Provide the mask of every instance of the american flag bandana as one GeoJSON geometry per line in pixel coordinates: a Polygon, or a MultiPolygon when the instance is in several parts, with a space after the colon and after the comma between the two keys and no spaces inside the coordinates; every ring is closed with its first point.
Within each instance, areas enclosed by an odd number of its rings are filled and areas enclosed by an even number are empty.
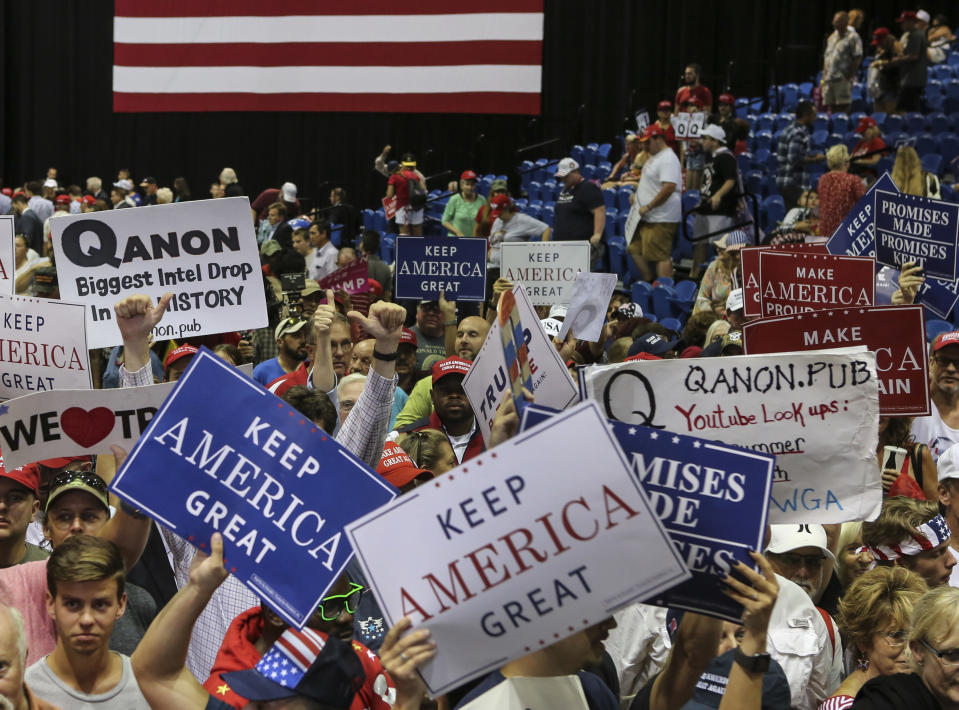
{"type": "Polygon", "coordinates": [[[322,651],[325,641],[318,633],[308,628],[299,631],[291,627],[286,630],[255,666],[256,671],[265,677],[285,687],[296,688],[306,672],[322,651]]]}
{"type": "Polygon", "coordinates": [[[938,515],[917,527],[911,536],[892,546],[865,546],[858,549],[857,554],[867,550],[878,560],[883,561],[889,561],[908,556],[913,556],[936,547],[949,540],[951,536],[951,531],[942,515],[938,515]]]}

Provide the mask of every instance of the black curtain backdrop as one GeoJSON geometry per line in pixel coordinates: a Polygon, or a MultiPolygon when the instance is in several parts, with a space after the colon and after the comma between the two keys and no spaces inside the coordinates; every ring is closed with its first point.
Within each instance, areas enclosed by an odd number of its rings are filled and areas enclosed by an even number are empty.
{"type": "MultiPolygon", "coordinates": [[[[0,176],[6,186],[42,176],[49,165],[58,167],[62,185],[97,175],[108,185],[120,167],[130,167],[137,182],[148,174],[171,186],[175,176],[186,176],[195,197],[208,197],[208,187],[224,165],[235,168],[248,195],[292,179],[304,195],[324,204],[332,184],[346,187],[354,204],[371,207],[382,196],[385,180],[372,170],[373,159],[385,144],[392,144],[395,155],[412,150],[426,174],[467,169],[517,176],[514,169],[522,158],[559,157],[574,143],[611,140],[621,134],[638,108],[653,109],[660,98],[672,98],[686,62],[699,62],[714,97],[727,87],[737,96],[762,96],[773,78],[778,83],[804,80],[817,70],[833,12],[848,5],[836,1],[762,0],[673,0],[669,2],[601,0],[545,0],[541,117],[514,116],[365,113],[193,113],[113,114],[111,88],[113,3],[105,0],[36,0],[28,3],[0,2],[0,119],[3,139],[0,145],[0,176]],[[554,138],[560,142],[517,157],[518,147],[554,138]]],[[[862,33],[867,39],[873,28],[884,24],[899,33],[893,22],[901,9],[914,7],[890,0],[859,0],[867,15],[862,33]]],[[[951,13],[953,2],[937,0],[924,6],[929,13],[951,13]]],[[[444,187],[444,178],[430,187],[444,187]]]]}

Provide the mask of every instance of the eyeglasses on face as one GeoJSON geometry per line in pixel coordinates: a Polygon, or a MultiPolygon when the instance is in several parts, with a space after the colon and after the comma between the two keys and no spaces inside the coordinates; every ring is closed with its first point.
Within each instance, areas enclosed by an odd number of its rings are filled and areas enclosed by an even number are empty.
{"type": "Polygon", "coordinates": [[[318,610],[323,620],[329,622],[337,620],[344,610],[349,614],[355,613],[364,590],[363,586],[350,581],[350,589],[346,594],[338,595],[332,595],[324,598],[319,605],[318,610]]]}
{"type": "Polygon", "coordinates": [[[924,639],[919,642],[937,657],[944,668],[950,668],[959,666],[959,649],[940,650],[933,647],[927,640],[924,639]]]}
{"type": "Polygon", "coordinates": [[[777,554],[776,557],[784,566],[797,568],[803,565],[808,569],[820,569],[826,557],[822,554],[816,555],[802,555],[794,553],[777,554]]]}
{"type": "Polygon", "coordinates": [[[952,365],[953,368],[959,370],[959,358],[949,358],[941,355],[937,355],[933,357],[934,362],[941,368],[945,369],[952,365]]]}

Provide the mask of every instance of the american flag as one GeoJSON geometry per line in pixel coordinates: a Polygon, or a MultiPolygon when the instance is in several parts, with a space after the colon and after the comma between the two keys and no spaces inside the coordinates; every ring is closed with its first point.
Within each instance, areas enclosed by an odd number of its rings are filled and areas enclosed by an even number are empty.
{"type": "Polygon", "coordinates": [[[113,90],[115,112],[236,111],[418,112],[540,114],[543,0],[489,0],[466,9],[446,1],[345,0],[156,0],[146,3],[135,0],[115,0],[113,90]]]}
{"type": "Polygon", "coordinates": [[[295,688],[325,645],[325,640],[316,632],[308,628],[301,631],[289,627],[254,667],[262,675],[285,687],[295,688]]]}

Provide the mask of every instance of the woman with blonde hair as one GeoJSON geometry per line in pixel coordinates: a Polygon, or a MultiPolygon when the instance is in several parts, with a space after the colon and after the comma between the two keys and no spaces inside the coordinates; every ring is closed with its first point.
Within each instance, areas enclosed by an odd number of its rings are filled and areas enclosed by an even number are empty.
{"type": "Polygon", "coordinates": [[[841,588],[846,590],[860,577],[871,569],[874,565],[874,559],[871,553],[863,548],[862,535],[862,521],[842,523],[836,545],[836,572],[841,588]]]}
{"type": "Polygon", "coordinates": [[[839,604],[838,623],[848,649],[856,663],[856,669],[849,674],[834,693],[820,705],[820,710],[845,710],[852,706],[858,692],[867,681],[878,676],[907,672],[909,668],[906,642],[909,637],[910,623],[914,605],[928,588],[920,576],[901,567],[877,567],[867,572],[854,581],[839,604]]]}
{"type": "Polygon", "coordinates": [[[830,171],[820,177],[817,188],[820,215],[819,230],[822,235],[831,236],[847,214],[865,193],[866,189],[862,179],[849,173],[850,158],[848,149],[843,143],[830,147],[826,154],[827,165],[830,171]]]}
{"type": "Polygon", "coordinates": [[[748,236],[741,230],[733,230],[714,243],[719,256],[709,264],[703,276],[693,310],[693,314],[711,311],[720,317],[724,317],[726,312],[726,302],[730,291],[740,287],[739,278],[741,249],[748,244],[748,236]]]}
{"type": "Polygon", "coordinates": [[[426,428],[400,435],[396,442],[409,456],[418,467],[430,471],[435,477],[447,472],[458,465],[456,457],[448,438],[443,432],[436,429],[426,428]]]}
{"type": "Polygon", "coordinates": [[[926,173],[922,168],[920,159],[915,149],[911,146],[901,146],[897,151],[896,158],[890,176],[902,193],[907,194],[939,198],[940,194],[938,179],[933,175],[926,173]]]}
{"type": "Polygon", "coordinates": [[[959,710],[959,588],[941,586],[926,593],[915,602],[908,642],[912,672],[881,676],[868,681],[861,689],[852,708],[858,710],[959,710]]]}

